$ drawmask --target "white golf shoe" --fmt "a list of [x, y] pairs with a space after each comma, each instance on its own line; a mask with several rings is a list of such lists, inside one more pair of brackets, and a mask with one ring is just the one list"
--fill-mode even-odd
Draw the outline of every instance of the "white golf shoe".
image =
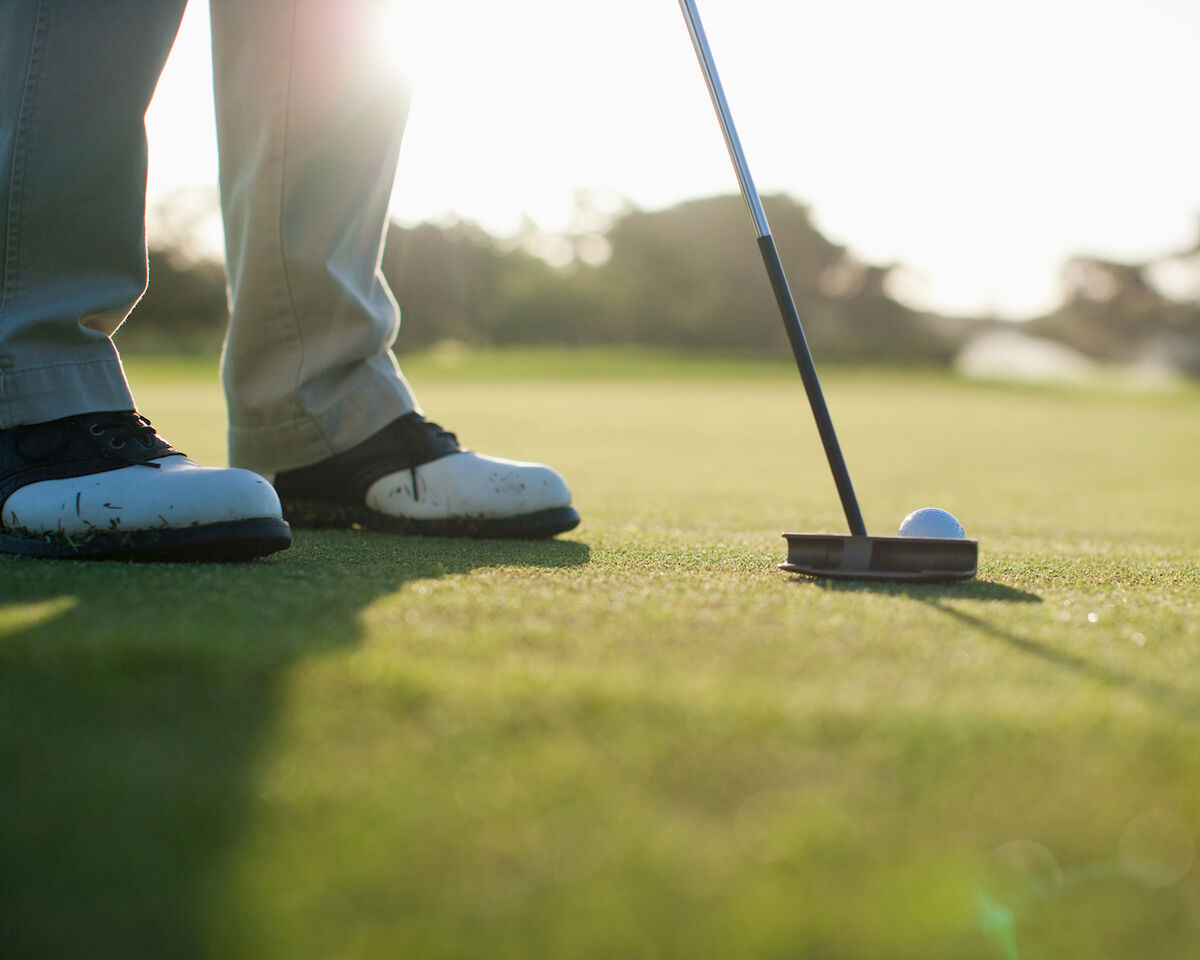
[[489, 457], [461, 448], [455, 436], [414, 412], [398, 419], [351, 450], [314, 465], [280, 473], [274, 480], [287, 519], [295, 527], [361, 527], [394, 533], [485, 538], [547, 538], [574, 528], [580, 522], [568, 488], [561, 475], [545, 465]]
[[284, 549], [291, 543], [290, 528], [283, 518], [277, 495], [265, 479], [245, 470], [201, 467], [160, 439], [146, 419], [132, 412], [91, 413], [0, 431], [0, 551], [34, 557], [151, 560], [246, 560]]

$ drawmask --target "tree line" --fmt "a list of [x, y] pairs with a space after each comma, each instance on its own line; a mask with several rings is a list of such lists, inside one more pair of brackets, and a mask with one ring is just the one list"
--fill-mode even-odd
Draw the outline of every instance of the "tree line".
[[[749, 239], [744, 205], [737, 195], [688, 201], [662, 211], [626, 210], [592, 232], [554, 239], [567, 250], [554, 264], [534, 253], [535, 243], [501, 241], [469, 222], [390, 227], [382, 268], [402, 307], [402, 325], [396, 351], [404, 354], [448, 339], [474, 345], [549, 344], [553, 345], [626, 344], [750, 351], [787, 351], [787, 342], [757, 248]], [[814, 225], [807, 207], [786, 196], [773, 196], [764, 202], [810, 342], [818, 356], [836, 362], [947, 364], [985, 318], [942, 317], [909, 308], [891, 293], [890, 282], [898, 266], [865, 263], [846, 247], [827, 240]], [[1028, 331], [1065, 342], [1098, 359], [1126, 362], [1149, 349], [1165, 350], [1193, 375], [1200, 375], [1200, 305], [1195, 298], [1168, 296], [1153, 279], [1161, 263], [1125, 264], [1078, 257], [1063, 267], [1063, 304], [1051, 314], [1023, 325]], [[130, 324], [117, 335], [123, 350], [170, 352], [217, 349], [226, 322], [225, 277], [219, 264], [183, 256], [178, 248], [157, 246], [150, 251], [151, 286]], [[1200, 243], [1168, 260], [1177, 276], [1200, 275]]]

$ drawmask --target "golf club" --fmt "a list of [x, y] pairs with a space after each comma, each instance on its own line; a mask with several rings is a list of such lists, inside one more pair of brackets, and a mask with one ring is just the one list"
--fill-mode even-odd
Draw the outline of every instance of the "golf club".
[[906, 537], [870, 537], [866, 528], [783, 266], [734, 124], [708, 41], [694, 0], [679, 1], [758, 240], [759, 248], [765, 265], [850, 530], [850, 536], [784, 533], [789, 550], [787, 561], [778, 565], [783, 570], [816, 576], [855, 579], [913, 580], [967, 579], [975, 575], [977, 563], [976, 540]]

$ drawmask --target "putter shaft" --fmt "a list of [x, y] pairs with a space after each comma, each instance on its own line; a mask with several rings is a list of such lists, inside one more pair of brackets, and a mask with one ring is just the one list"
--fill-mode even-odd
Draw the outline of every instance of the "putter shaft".
[[679, 0], [680, 5], [735, 169], [741, 190], [756, 231], [760, 250], [810, 405], [851, 533], [855, 536], [866, 536], [866, 528], [819, 380], [793, 297], [758, 192], [751, 175], [697, 8], [693, 0]]

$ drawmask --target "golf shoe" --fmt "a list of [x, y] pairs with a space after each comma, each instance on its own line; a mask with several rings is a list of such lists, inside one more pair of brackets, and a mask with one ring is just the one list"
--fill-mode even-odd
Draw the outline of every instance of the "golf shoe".
[[574, 528], [580, 522], [568, 488], [561, 475], [544, 465], [485, 456], [462, 448], [454, 435], [414, 412], [398, 419], [352, 449], [311, 466], [285, 471], [274, 478], [286, 518], [296, 527], [359, 527], [403, 534], [489, 538], [547, 538]]
[[154, 560], [246, 560], [284, 549], [291, 543], [290, 528], [283, 518], [277, 495], [264, 478], [245, 470], [200, 467], [159, 437], [149, 421], [132, 411], [83, 414], [0, 431], [0, 552], [47, 558]]

